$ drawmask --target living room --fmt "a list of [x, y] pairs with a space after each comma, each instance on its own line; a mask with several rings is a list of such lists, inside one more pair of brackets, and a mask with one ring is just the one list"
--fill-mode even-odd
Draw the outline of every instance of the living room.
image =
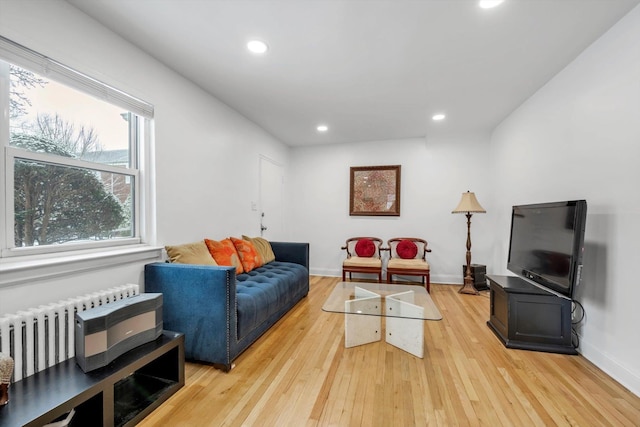
[[[589, 202], [583, 279], [575, 297], [584, 305], [587, 317], [580, 329], [580, 354], [639, 396], [640, 390], [640, 348], [633, 338], [638, 317], [634, 303], [640, 292], [632, 281], [639, 252], [634, 240], [638, 233], [639, 197], [630, 196], [640, 174], [636, 165], [639, 156], [640, 68], [640, 8], [635, 7], [500, 122], [495, 128], [482, 131], [430, 129], [425, 135], [408, 138], [291, 147], [65, 1], [3, 0], [0, 4], [0, 35], [154, 104], [155, 199], [150, 211], [148, 244], [154, 247], [211, 238], [259, 234], [260, 214], [251, 207], [259, 198], [259, 159], [269, 159], [284, 168], [286, 228], [277, 239], [310, 242], [311, 275], [338, 276], [344, 253], [340, 248], [348, 236], [377, 235], [385, 239], [409, 234], [427, 239], [433, 251], [429, 256], [433, 283], [460, 284], [466, 234], [463, 217], [451, 214], [463, 191], [473, 190], [488, 213], [472, 216], [473, 262], [486, 264], [489, 274], [505, 274], [511, 205], [583, 198]], [[8, 279], [24, 274], [27, 267], [9, 271], [13, 260], [1, 259], [0, 313], [4, 314], [120, 284], [143, 283], [143, 265], [158, 258], [158, 251], [143, 260], [128, 259], [116, 265], [66, 272], [46, 271], [34, 281]], [[399, 218], [355, 218], [348, 216], [349, 166], [402, 165], [402, 206]]]

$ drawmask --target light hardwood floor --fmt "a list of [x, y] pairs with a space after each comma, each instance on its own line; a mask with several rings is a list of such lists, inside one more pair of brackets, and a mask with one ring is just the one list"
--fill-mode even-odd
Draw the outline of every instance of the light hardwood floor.
[[339, 279], [312, 276], [310, 294], [236, 360], [236, 367], [228, 374], [204, 364], [186, 363], [186, 386], [142, 422], [141, 426], [451, 426], [640, 426], [640, 398], [635, 396], [582, 357], [506, 349], [486, 326], [489, 310], [488, 292], [482, 292], [480, 296], [457, 294], [458, 286], [432, 284], [431, 295], [443, 316], [443, 321], [425, 321], [425, 358], [419, 359], [383, 342], [345, 349], [343, 315], [322, 312], [321, 306]]

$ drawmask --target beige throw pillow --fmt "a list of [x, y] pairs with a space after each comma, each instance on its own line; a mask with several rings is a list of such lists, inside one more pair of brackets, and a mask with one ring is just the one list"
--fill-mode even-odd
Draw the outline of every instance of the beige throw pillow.
[[254, 238], [247, 236], [243, 235], [242, 238], [252, 243], [262, 258], [262, 259], [265, 264], [270, 262], [275, 261], [275, 255], [272, 249], [270, 243], [266, 239], [259, 237]]
[[194, 264], [203, 265], [218, 265], [210, 253], [203, 239], [202, 241], [172, 246], [165, 246], [165, 249], [172, 263]]

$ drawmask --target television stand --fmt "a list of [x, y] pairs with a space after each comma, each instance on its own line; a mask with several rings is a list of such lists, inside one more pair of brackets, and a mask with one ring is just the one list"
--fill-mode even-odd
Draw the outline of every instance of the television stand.
[[18, 426], [39, 427], [52, 422], [73, 409], [75, 413], [70, 423], [71, 427], [80, 426], [125, 427], [134, 426], [183, 386], [185, 382], [184, 367], [184, 334], [164, 331], [158, 339], [135, 348], [122, 355], [106, 366], [87, 373], [83, 372], [76, 362], [75, 358], [71, 358], [12, 384], [9, 390], [10, 401], [6, 406], [0, 407], [0, 427], [13, 427]]
[[578, 353], [572, 343], [571, 316], [571, 301], [544, 290], [519, 277], [487, 275], [490, 286], [490, 318], [487, 324], [507, 348], [530, 350], [574, 355]]

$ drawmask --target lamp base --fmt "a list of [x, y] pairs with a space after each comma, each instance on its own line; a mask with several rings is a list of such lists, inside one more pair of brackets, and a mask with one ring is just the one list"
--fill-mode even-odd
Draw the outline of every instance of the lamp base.
[[464, 283], [463, 287], [459, 290], [459, 293], [465, 294], [478, 295], [479, 293], [477, 289], [476, 289], [474, 285], [473, 278], [470, 276], [466, 276], [464, 279]]

